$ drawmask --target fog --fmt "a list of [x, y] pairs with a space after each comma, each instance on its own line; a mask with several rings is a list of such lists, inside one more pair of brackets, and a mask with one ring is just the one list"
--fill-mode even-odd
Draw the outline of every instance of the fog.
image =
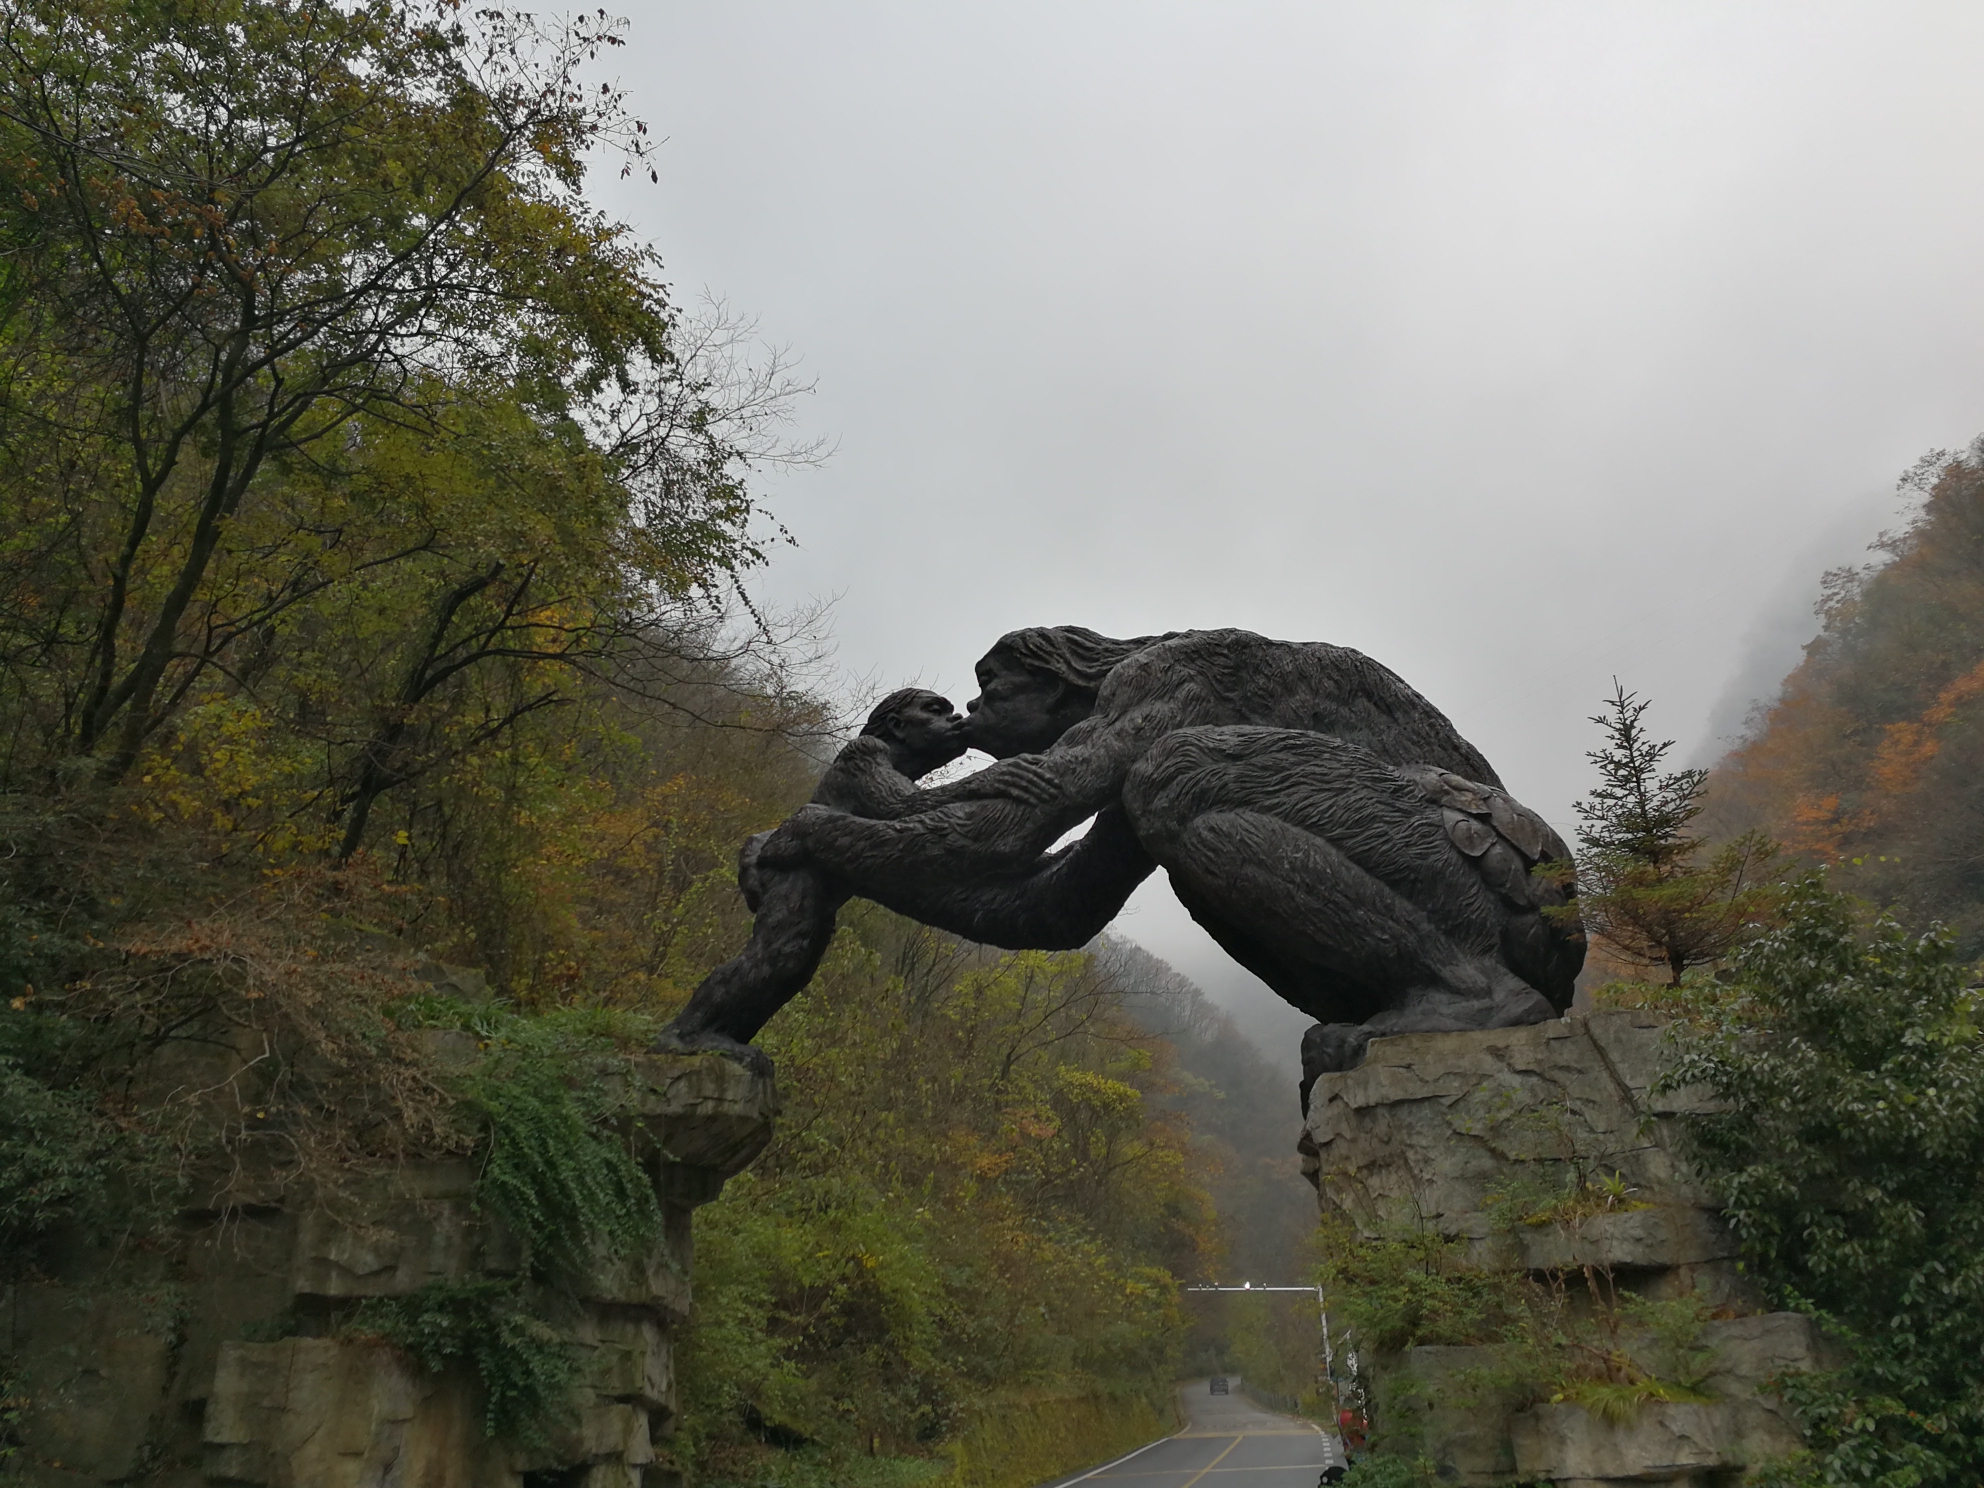
[[[1655, 699], [1654, 721], [1693, 759], [1712, 756], [1799, 654], [1819, 573], [1897, 521], [1894, 479], [1928, 448], [1961, 445], [1984, 428], [1984, 88], [1984, 8], [1966, 4], [1566, 3], [898, 3], [641, 3], [615, 68], [656, 135], [660, 181], [604, 185], [607, 203], [659, 246], [680, 299], [720, 293], [818, 380], [801, 425], [837, 442], [822, 469], [767, 476], [763, 494], [794, 537], [754, 586], [778, 606], [829, 597], [840, 666], [889, 686], [914, 679], [968, 698], [973, 660], [1012, 626], [1073, 622], [1120, 634], [1220, 624], [1356, 646], [1390, 665], [1447, 711], [1522, 797], [1566, 830], [1588, 779], [1589, 715], [1614, 678]], [[1247, 984], [1154, 883], [1118, 927], [1228, 998]]]

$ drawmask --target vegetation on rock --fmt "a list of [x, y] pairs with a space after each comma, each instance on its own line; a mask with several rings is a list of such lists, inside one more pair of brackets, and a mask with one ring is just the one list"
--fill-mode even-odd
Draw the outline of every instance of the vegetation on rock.
[[351, 1334], [376, 1336], [402, 1349], [434, 1373], [462, 1363], [472, 1369], [484, 1395], [484, 1429], [493, 1437], [513, 1439], [527, 1446], [544, 1443], [549, 1428], [556, 1424], [578, 1367], [572, 1346], [528, 1307], [516, 1280], [483, 1278], [457, 1283], [435, 1283], [405, 1296], [372, 1298], [362, 1303], [346, 1326]]
[[[1507, 1410], [1531, 1404], [1575, 1404], [1608, 1421], [1628, 1421], [1641, 1406], [1656, 1401], [1701, 1402], [1706, 1355], [1698, 1340], [1710, 1308], [1692, 1295], [1658, 1301], [1638, 1294], [1609, 1264], [1591, 1262], [1526, 1270], [1516, 1263], [1484, 1264], [1464, 1240], [1405, 1225], [1373, 1238], [1339, 1217], [1324, 1221], [1321, 1278], [1333, 1302], [1333, 1324], [1366, 1359], [1385, 1360], [1387, 1385], [1375, 1408], [1375, 1455], [1402, 1465], [1372, 1471], [1396, 1474], [1419, 1460], [1418, 1416], [1436, 1399], [1448, 1409], [1491, 1399]], [[1572, 1237], [1586, 1219], [1633, 1208], [1621, 1185], [1596, 1172], [1536, 1207], [1534, 1195], [1501, 1195], [1493, 1219], [1502, 1233], [1548, 1224]], [[1407, 1351], [1428, 1345], [1478, 1350], [1471, 1364], [1434, 1382], [1399, 1366]], [[1420, 1465], [1406, 1479], [1431, 1482], [1430, 1465]]]
[[1978, 1030], [1974, 972], [1942, 929], [1911, 935], [1890, 914], [1867, 918], [1816, 874], [1793, 889], [1783, 924], [1737, 953], [1729, 980], [1696, 988], [1672, 1083], [1699, 1082], [1726, 1103], [1726, 1111], [1692, 1118], [1695, 1158], [1719, 1191], [1750, 1268], [1780, 1304], [1824, 1319], [1846, 1349], [1848, 1362], [1836, 1373], [1796, 1377], [1785, 1384], [1806, 1425], [1812, 1456], [1783, 1470], [1785, 1483], [1953, 1484], [1975, 1482], [1984, 1468], [1984, 1045]]

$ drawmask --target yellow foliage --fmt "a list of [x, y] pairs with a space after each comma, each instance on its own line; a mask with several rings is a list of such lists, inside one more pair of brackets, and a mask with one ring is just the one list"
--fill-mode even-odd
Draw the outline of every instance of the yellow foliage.
[[1807, 861], [1833, 865], [1838, 886], [1880, 902], [1900, 902], [1957, 928], [1967, 948], [1984, 945], [1984, 908], [1967, 867], [1979, 828], [1974, 783], [1984, 761], [1984, 661], [1978, 659], [1984, 609], [1984, 455], [1977, 446], [1961, 456], [1928, 462], [1911, 479], [1927, 498], [1907, 529], [1881, 542], [1885, 563], [1827, 575], [1822, 629], [1772, 705], [1712, 775], [1711, 790], [1719, 830], [1762, 827]]

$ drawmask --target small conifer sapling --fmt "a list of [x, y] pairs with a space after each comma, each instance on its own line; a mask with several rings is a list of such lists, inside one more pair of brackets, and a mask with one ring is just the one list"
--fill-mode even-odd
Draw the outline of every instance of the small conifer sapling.
[[1615, 693], [1592, 719], [1604, 731], [1605, 746], [1586, 755], [1599, 769], [1600, 783], [1575, 807], [1581, 820], [1578, 909], [1587, 930], [1624, 962], [1666, 970], [1677, 987], [1688, 968], [1720, 961], [1755, 924], [1770, 915], [1779, 891], [1773, 871], [1778, 846], [1761, 833], [1749, 832], [1712, 851], [1689, 830], [1703, 809], [1707, 770], [1692, 768], [1663, 773], [1661, 768], [1675, 741], [1655, 741], [1642, 722], [1651, 703], [1625, 691], [1615, 679]]

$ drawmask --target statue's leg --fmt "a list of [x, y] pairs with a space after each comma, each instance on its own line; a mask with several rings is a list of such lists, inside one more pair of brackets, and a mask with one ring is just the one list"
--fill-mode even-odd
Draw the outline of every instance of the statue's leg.
[[1458, 941], [1428, 913], [1364, 870], [1335, 845], [1259, 811], [1211, 812], [1188, 821], [1158, 851], [1188, 908], [1229, 948], [1241, 947], [1243, 963], [1303, 1010], [1326, 1021], [1365, 1021], [1391, 1014], [1428, 997], [1478, 1002], [1527, 985], [1491, 956]]
[[[1372, 1032], [1399, 1032], [1515, 1025], [1554, 1015], [1547, 1001], [1504, 965], [1497, 954], [1507, 910], [1448, 838], [1437, 806], [1368, 751], [1328, 736], [1294, 731], [1236, 727], [1185, 730], [1167, 737], [1132, 772], [1123, 798], [1141, 839], [1171, 875], [1182, 902], [1219, 942], [1291, 1003], [1328, 1024], [1360, 1024]], [[1346, 1032], [1340, 1042], [1358, 1046], [1336, 1057], [1361, 1057], [1361, 1037]]]
[[744, 951], [708, 974], [654, 1045], [657, 1050], [718, 1050], [758, 1067], [765, 1063], [763, 1054], [745, 1047], [770, 1018], [808, 984], [833, 937], [837, 912], [848, 896], [824, 874], [814, 869], [756, 869], [760, 898], [750, 940]]

